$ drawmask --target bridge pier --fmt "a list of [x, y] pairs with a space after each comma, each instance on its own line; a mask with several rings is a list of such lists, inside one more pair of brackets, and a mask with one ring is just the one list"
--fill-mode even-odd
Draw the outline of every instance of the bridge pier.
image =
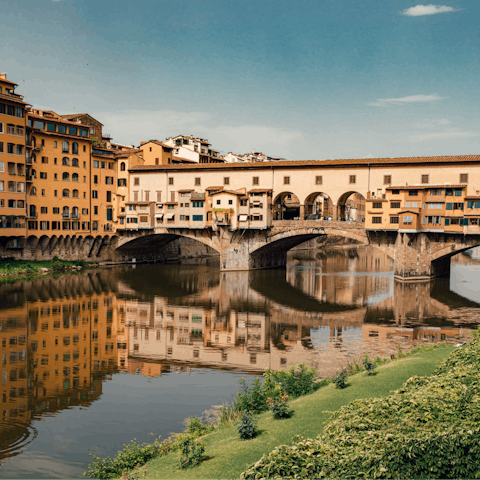
[[[431, 245], [431, 241], [426, 233], [398, 233], [395, 245], [394, 254], [394, 268], [395, 278], [404, 281], [409, 281], [424, 280], [440, 276], [448, 276], [450, 273], [450, 260], [451, 256], [447, 255], [437, 259], [433, 259]], [[454, 250], [454, 243], [452, 245]]]
[[241, 242], [230, 248], [225, 248], [220, 251], [220, 267], [221, 271], [231, 271], [248, 270], [285, 267], [287, 263], [287, 252], [262, 249], [254, 253], [250, 253], [249, 242]]

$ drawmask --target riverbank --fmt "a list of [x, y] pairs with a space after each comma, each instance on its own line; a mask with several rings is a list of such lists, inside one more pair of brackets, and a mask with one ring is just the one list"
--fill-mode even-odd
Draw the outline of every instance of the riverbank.
[[277, 445], [290, 444], [294, 435], [299, 435], [309, 438], [313, 438], [322, 433], [325, 423], [333, 412], [352, 401], [357, 399], [386, 396], [402, 386], [407, 379], [414, 375], [423, 376], [431, 375], [440, 363], [444, 361], [453, 350], [452, 346], [442, 345], [438, 347], [421, 351], [405, 358], [394, 361], [377, 368], [375, 376], [368, 376], [363, 372], [348, 378], [349, 387], [345, 389], [336, 389], [332, 383], [312, 394], [293, 401], [289, 404], [294, 412], [291, 418], [280, 420], [274, 420], [270, 412], [258, 415], [258, 427], [260, 434], [252, 440], [244, 441], [240, 439], [235, 425], [215, 431], [203, 438], [206, 446], [205, 453], [207, 459], [196, 467], [183, 470], [178, 469], [180, 454], [176, 452], [150, 460], [147, 464], [147, 473], [145, 478], [201, 478], [205, 479], [216, 478], [238, 478], [247, 466], [259, 460], [263, 454], [269, 454]]
[[98, 266], [98, 262], [87, 262], [83, 260], [77, 260], [69, 261], [56, 258], [52, 260], [39, 261], [29, 260], [20, 260], [8, 258], [6, 259], [0, 259], [0, 283], [3, 283], [24, 278], [29, 278], [40, 275], [57, 272], [62, 272], [70, 270], [80, 270], [84, 268], [92, 268]]

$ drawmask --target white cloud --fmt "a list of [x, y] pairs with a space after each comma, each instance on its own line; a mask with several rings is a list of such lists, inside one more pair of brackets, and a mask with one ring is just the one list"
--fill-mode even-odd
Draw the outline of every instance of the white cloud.
[[432, 15], [440, 13], [455, 12], [459, 10], [449, 6], [441, 5], [443, 6], [429, 4], [431, 5], [419, 5], [405, 9], [402, 13], [403, 15], [415, 17], [418, 16]]
[[415, 95], [403, 97], [395, 98], [379, 99], [375, 102], [369, 103], [369, 105], [374, 106], [378, 106], [382, 107], [390, 105], [402, 104], [411, 103], [422, 103], [441, 100], [448, 97], [442, 97], [436, 94], [427, 95], [419, 94], [420, 95]]
[[443, 118], [439, 119], [422, 119], [413, 124], [414, 127], [419, 128], [423, 128], [430, 129], [447, 126], [453, 124], [450, 120]]
[[415, 135], [411, 136], [410, 140], [414, 142], [418, 142], [436, 140], [445, 140], [461, 138], [468, 138], [477, 137], [479, 134], [475, 132], [448, 131], [447, 131], [446, 132], [430, 133]]

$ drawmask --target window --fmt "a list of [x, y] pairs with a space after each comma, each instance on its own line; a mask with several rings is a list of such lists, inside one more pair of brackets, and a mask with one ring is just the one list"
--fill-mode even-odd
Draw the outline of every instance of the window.
[[382, 208], [382, 202], [373, 202], [372, 207], [373, 208], [378, 209]]
[[41, 163], [47, 164], [48, 162], [48, 157], [42, 156]]
[[78, 128], [69, 126], [68, 129], [68, 133], [72, 135], [77, 135], [77, 129]]
[[391, 175], [384, 175], [384, 184], [386, 185], [390, 185], [392, 183], [391, 180]]
[[203, 215], [194, 215], [192, 216], [193, 220], [194, 221], [203, 221]]
[[350, 175], [349, 178], [349, 183], [351, 184], [355, 184], [356, 182], [356, 175]]
[[67, 157], [63, 157], [62, 160], [62, 165], [65, 166], [69, 166], [70, 164], [69, 158]]
[[126, 166], [125, 162], [121, 162], [120, 167], [120, 171], [124, 171], [126, 170]]
[[174, 179], [173, 177], [169, 177], [168, 180], [168, 184], [170, 185], [174, 185]]
[[224, 185], [229, 185], [230, 183], [230, 178], [228, 177], [224, 177]]
[[221, 204], [221, 200], [219, 199], [217, 199], [216, 202], [217, 205], [220, 205]]
[[424, 184], [428, 184], [429, 182], [429, 175], [421, 175], [421, 183]]
[[[80, 128], [79, 131], [79, 135], [85, 137], [89, 136], [88, 135], [88, 130]], [[85, 145], [84, 148], [85, 150]]]
[[372, 223], [375, 224], [381, 224], [382, 222], [382, 217], [372, 217]]
[[403, 223], [406, 224], [412, 224], [413, 222], [413, 216], [403, 216]]
[[321, 185], [323, 182], [323, 177], [321, 176], [316, 176], [315, 178], [315, 182], [317, 185]]
[[290, 184], [290, 177], [288, 176], [284, 176], [284, 184], [286, 185]]
[[464, 173], [465, 174], [460, 174], [460, 183], [468, 183], [468, 174]]
[[53, 207], [53, 214], [59, 214], [59, 207]]
[[77, 158], [73, 158], [72, 161], [72, 166], [77, 167], [79, 167], [79, 162]]
[[70, 196], [70, 193], [68, 189], [64, 189], [62, 192], [62, 197], [67, 198]]
[[98, 191], [94, 190], [92, 190], [92, 198], [97, 199], [98, 197]]
[[88, 210], [87, 208], [83, 208], [82, 211], [82, 215], [88, 215]]
[[204, 206], [204, 202], [202, 201], [193, 201], [192, 203], [192, 207], [197, 208], [203, 208]]
[[106, 162], [102, 161], [100, 163], [100, 167], [101, 169], [105, 169], [106, 167]]
[[426, 204], [428, 209], [437, 209], [441, 210], [443, 208], [443, 204], [441, 203], [428, 203]]
[[391, 201], [390, 208], [401, 208], [401, 203], [399, 202], [392, 202]]
[[134, 186], [139, 186], [140, 182], [140, 181], [139, 177], [134, 177]]
[[105, 183], [108, 185], [113, 185], [113, 177], [106, 177], [105, 179]]
[[74, 198], [78, 198], [79, 196], [79, 191], [75, 189], [72, 192], [72, 197]]
[[161, 202], [162, 200], [162, 192], [160, 191], [155, 192], [157, 193], [157, 202]]
[[259, 177], [255, 176], [256, 177], [252, 177], [252, 184], [255, 185], [259, 185]]
[[94, 160], [93, 163], [93, 168], [99, 168], [99, 162], [98, 160]]
[[94, 215], [98, 215], [98, 206], [94, 206], [94, 213], [93, 211]]
[[112, 193], [111, 191], [107, 191], [106, 194], [106, 200], [107, 202], [111, 202], [112, 200]]
[[77, 142], [73, 142], [72, 145], [72, 154], [78, 154], [78, 144]]
[[69, 173], [65, 172], [62, 175], [62, 180], [65, 181], [69, 181], [70, 179]]
[[45, 172], [40, 172], [40, 177], [38, 178], [43, 179], [47, 179], [47, 173]]
[[201, 184], [201, 178], [197, 177], [195, 179], [195, 186], [200, 186]]
[[72, 181], [74, 182], [78, 182], [79, 180], [79, 175], [77, 173], [73, 173], [72, 176]]
[[438, 196], [442, 195], [442, 189], [431, 189], [430, 191], [430, 195], [434, 196]]
[[94, 184], [98, 184], [98, 175], [94, 175], [93, 178], [93, 182]]
[[409, 196], [418, 196], [418, 190], [409, 190]]
[[67, 141], [63, 141], [62, 144], [62, 152], [67, 153], [69, 153], [69, 143]]
[[399, 222], [399, 217], [397, 216], [393, 216], [391, 217], [390, 218], [390, 224], [398, 224]]
[[462, 196], [462, 190], [460, 189], [454, 189], [454, 195], [457, 196]]

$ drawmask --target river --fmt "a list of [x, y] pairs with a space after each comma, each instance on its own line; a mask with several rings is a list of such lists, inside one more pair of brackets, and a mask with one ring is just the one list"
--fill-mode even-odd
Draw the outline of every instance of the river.
[[371, 247], [341, 247], [310, 251], [291, 251], [286, 269], [220, 273], [218, 264], [122, 266], [83, 271], [0, 285], [0, 336], [2, 343], [2, 377], [0, 407], [0, 478], [80, 478], [91, 461], [89, 454], [112, 456], [134, 437], [139, 443], [184, 430], [185, 417], [197, 415], [233, 398], [240, 378], [258, 376], [266, 369], [280, 370], [302, 362], [318, 369], [320, 377], [327, 377], [360, 355], [387, 357], [415, 346], [443, 341], [457, 343], [468, 339], [470, 333], [480, 322], [480, 262], [461, 254], [454, 257], [450, 279], [404, 284], [394, 281], [391, 260]]

